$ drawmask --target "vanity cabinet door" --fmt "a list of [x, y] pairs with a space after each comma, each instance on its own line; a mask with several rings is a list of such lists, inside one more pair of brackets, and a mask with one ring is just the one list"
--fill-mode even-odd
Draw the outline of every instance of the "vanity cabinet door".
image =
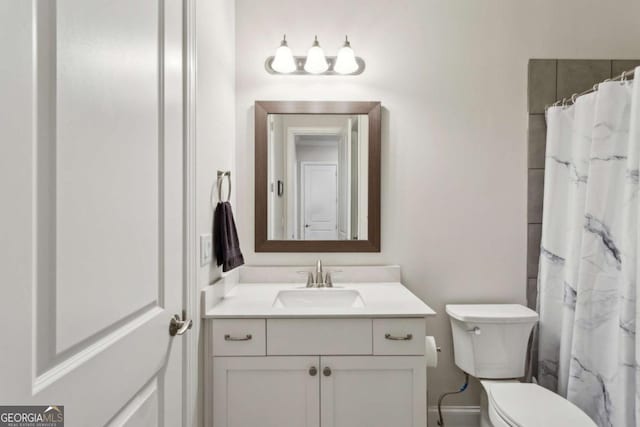
[[319, 367], [319, 356], [297, 356], [295, 357], [213, 357], [213, 427], [320, 427]]
[[321, 358], [321, 413], [322, 427], [426, 427], [426, 370], [424, 356], [332, 356]]

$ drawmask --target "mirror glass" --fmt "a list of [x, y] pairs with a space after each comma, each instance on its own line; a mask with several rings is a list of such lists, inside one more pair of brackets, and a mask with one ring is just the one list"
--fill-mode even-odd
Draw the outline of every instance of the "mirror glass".
[[267, 240], [367, 240], [368, 196], [368, 124], [368, 115], [316, 114], [268, 114], [267, 120], [268, 144], [268, 173], [267, 192]]

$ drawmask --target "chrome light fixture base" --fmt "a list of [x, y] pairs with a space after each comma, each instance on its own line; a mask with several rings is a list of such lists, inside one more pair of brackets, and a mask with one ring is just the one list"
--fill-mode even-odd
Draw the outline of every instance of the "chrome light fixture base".
[[365, 61], [360, 57], [356, 56], [355, 59], [358, 65], [357, 70], [352, 73], [346, 74], [341, 74], [334, 71], [334, 67], [337, 57], [335, 56], [327, 56], [326, 59], [330, 67], [324, 73], [313, 74], [304, 70], [304, 65], [306, 60], [306, 56], [294, 56], [294, 61], [297, 69], [290, 73], [282, 73], [275, 71], [272, 67], [272, 63], [275, 58], [274, 56], [269, 56], [265, 62], [265, 69], [269, 74], [280, 75], [299, 75], [322, 76], [332, 75], [333, 76], [350, 76], [362, 74], [365, 68]]

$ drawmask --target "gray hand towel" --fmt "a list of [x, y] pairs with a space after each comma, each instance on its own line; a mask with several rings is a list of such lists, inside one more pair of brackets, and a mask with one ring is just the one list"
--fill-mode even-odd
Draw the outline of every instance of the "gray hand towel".
[[224, 273], [244, 264], [244, 259], [240, 249], [239, 240], [237, 235], [237, 231], [231, 207], [230, 202], [219, 202], [216, 207], [214, 214], [213, 228], [214, 248], [217, 264], [223, 268]]

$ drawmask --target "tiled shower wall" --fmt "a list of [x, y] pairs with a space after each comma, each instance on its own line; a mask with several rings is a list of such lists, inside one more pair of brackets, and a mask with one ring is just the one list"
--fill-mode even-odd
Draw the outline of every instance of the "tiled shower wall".
[[640, 60], [574, 60], [552, 59], [533, 59], [529, 61], [528, 74], [528, 211], [527, 288], [527, 302], [530, 307], [536, 308], [538, 264], [542, 222], [543, 195], [546, 137], [545, 106], [553, 103], [558, 100], [589, 89], [595, 84], [619, 75], [624, 71], [632, 69], [640, 64]]

